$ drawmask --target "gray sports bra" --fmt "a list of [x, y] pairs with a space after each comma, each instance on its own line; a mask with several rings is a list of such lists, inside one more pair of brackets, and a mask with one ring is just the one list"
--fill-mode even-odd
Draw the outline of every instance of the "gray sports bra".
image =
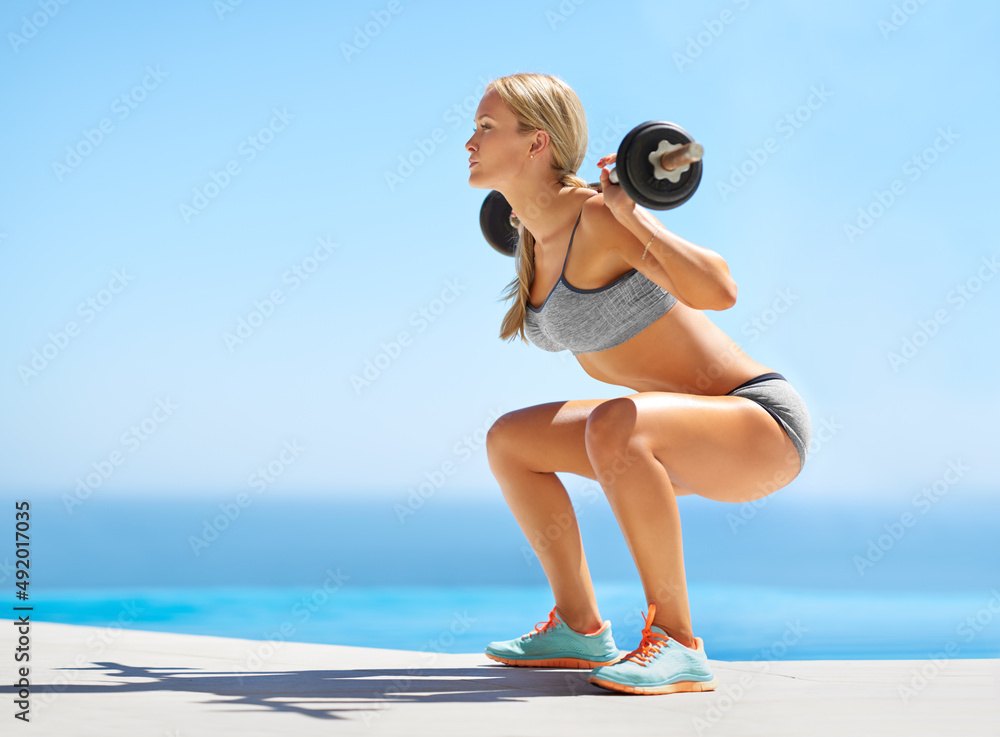
[[608, 285], [594, 289], [578, 289], [567, 282], [563, 274], [582, 211], [573, 229], [560, 277], [541, 307], [535, 308], [528, 302], [525, 317], [525, 335], [538, 347], [548, 351], [570, 350], [574, 355], [604, 350], [620, 345], [635, 336], [665, 314], [677, 301], [675, 297], [634, 268]]

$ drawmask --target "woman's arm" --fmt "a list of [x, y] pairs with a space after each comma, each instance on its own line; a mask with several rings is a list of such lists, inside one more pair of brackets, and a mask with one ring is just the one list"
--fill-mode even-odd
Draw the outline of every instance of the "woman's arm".
[[617, 252], [626, 263], [669, 292], [681, 302], [694, 309], [724, 310], [736, 303], [737, 287], [729, 272], [727, 263], [718, 253], [696, 245], [667, 230], [653, 215], [638, 206], [622, 192], [615, 192], [616, 213], [607, 202], [608, 191], [588, 200], [588, 227], [593, 229], [596, 236]]
[[[664, 272], [678, 292], [673, 295], [693, 309], [726, 310], [736, 303], [737, 287], [729, 272], [727, 263], [718, 253], [690, 242], [663, 227], [659, 220], [643, 209], [637, 207], [619, 221], [635, 238], [618, 240], [620, 254], [630, 264], [641, 271], [644, 264], [652, 259], [653, 263], [645, 268], [652, 273]], [[651, 244], [642, 259], [646, 243]]]

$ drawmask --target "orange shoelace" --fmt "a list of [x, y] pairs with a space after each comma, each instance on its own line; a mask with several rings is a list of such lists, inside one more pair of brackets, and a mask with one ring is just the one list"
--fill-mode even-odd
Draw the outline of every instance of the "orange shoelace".
[[521, 639], [526, 639], [538, 634], [543, 634], [548, 630], [557, 626], [559, 623], [556, 618], [556, 610], [555, 606], [550, 613], [548, 621], [537, 623], [532, 631], [525, 635], [523, 635]]
[[638, 647], [626, 656], [623, 660], [634, 660], [645, 666], [650, 662], [670, 638], [659, 633], [651, 632], [652, 623], [656, 609], [655, 604], [650, 603], [640, 643]]

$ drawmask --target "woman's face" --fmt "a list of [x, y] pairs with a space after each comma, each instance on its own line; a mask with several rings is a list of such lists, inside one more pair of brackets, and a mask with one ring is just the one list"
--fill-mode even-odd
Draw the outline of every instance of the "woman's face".
[[519, 174], [529, 157], [532, 140], [530, 134], [518, 132], [518, 123], [515, 115], [495, 90], [491, 89], [483, 96], [474, 118], [475, 131], [464, 147], [470, 154], [470, 164], [469, 185], [476, 188], [496, 189]]

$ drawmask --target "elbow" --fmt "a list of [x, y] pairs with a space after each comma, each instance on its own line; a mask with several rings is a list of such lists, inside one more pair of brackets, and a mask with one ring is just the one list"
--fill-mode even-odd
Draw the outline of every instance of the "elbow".
[[727, 279], [719, 284], [711, 298], [706, 300], [706, 304], [700, 309], [707, 309], [715, 311], [723, 311], [730, 308], [736, 303], [737, 295], [737, 287], [735, 283], [732, 279]]
[[737, 285], [730, 277], [723, 286], [721, 298], [720, 297], [722, 306], [716, 309], [723, 310], [728, 309], [735, 305], [737, 298]]
[[728, 309], [735, 305], [737, 298], [737, 286], [729, 271], [728, 266], [720, 256], [721, 267], [718, 273], [717, 288], [715, 298], [716, 306], [711, 308], [719, 311]]
[[736, 286], [734, 282], [728, 285], [722, 285], [717, 289], [712, 290], [711, 293], [706, 293], [701, 295], [696, 299], [688, 299], [683, 297], [683, 295], [674, 295], [677, 299], [687, 306], [697, 310], [723, 311], [732, 307], [736, 301]]

